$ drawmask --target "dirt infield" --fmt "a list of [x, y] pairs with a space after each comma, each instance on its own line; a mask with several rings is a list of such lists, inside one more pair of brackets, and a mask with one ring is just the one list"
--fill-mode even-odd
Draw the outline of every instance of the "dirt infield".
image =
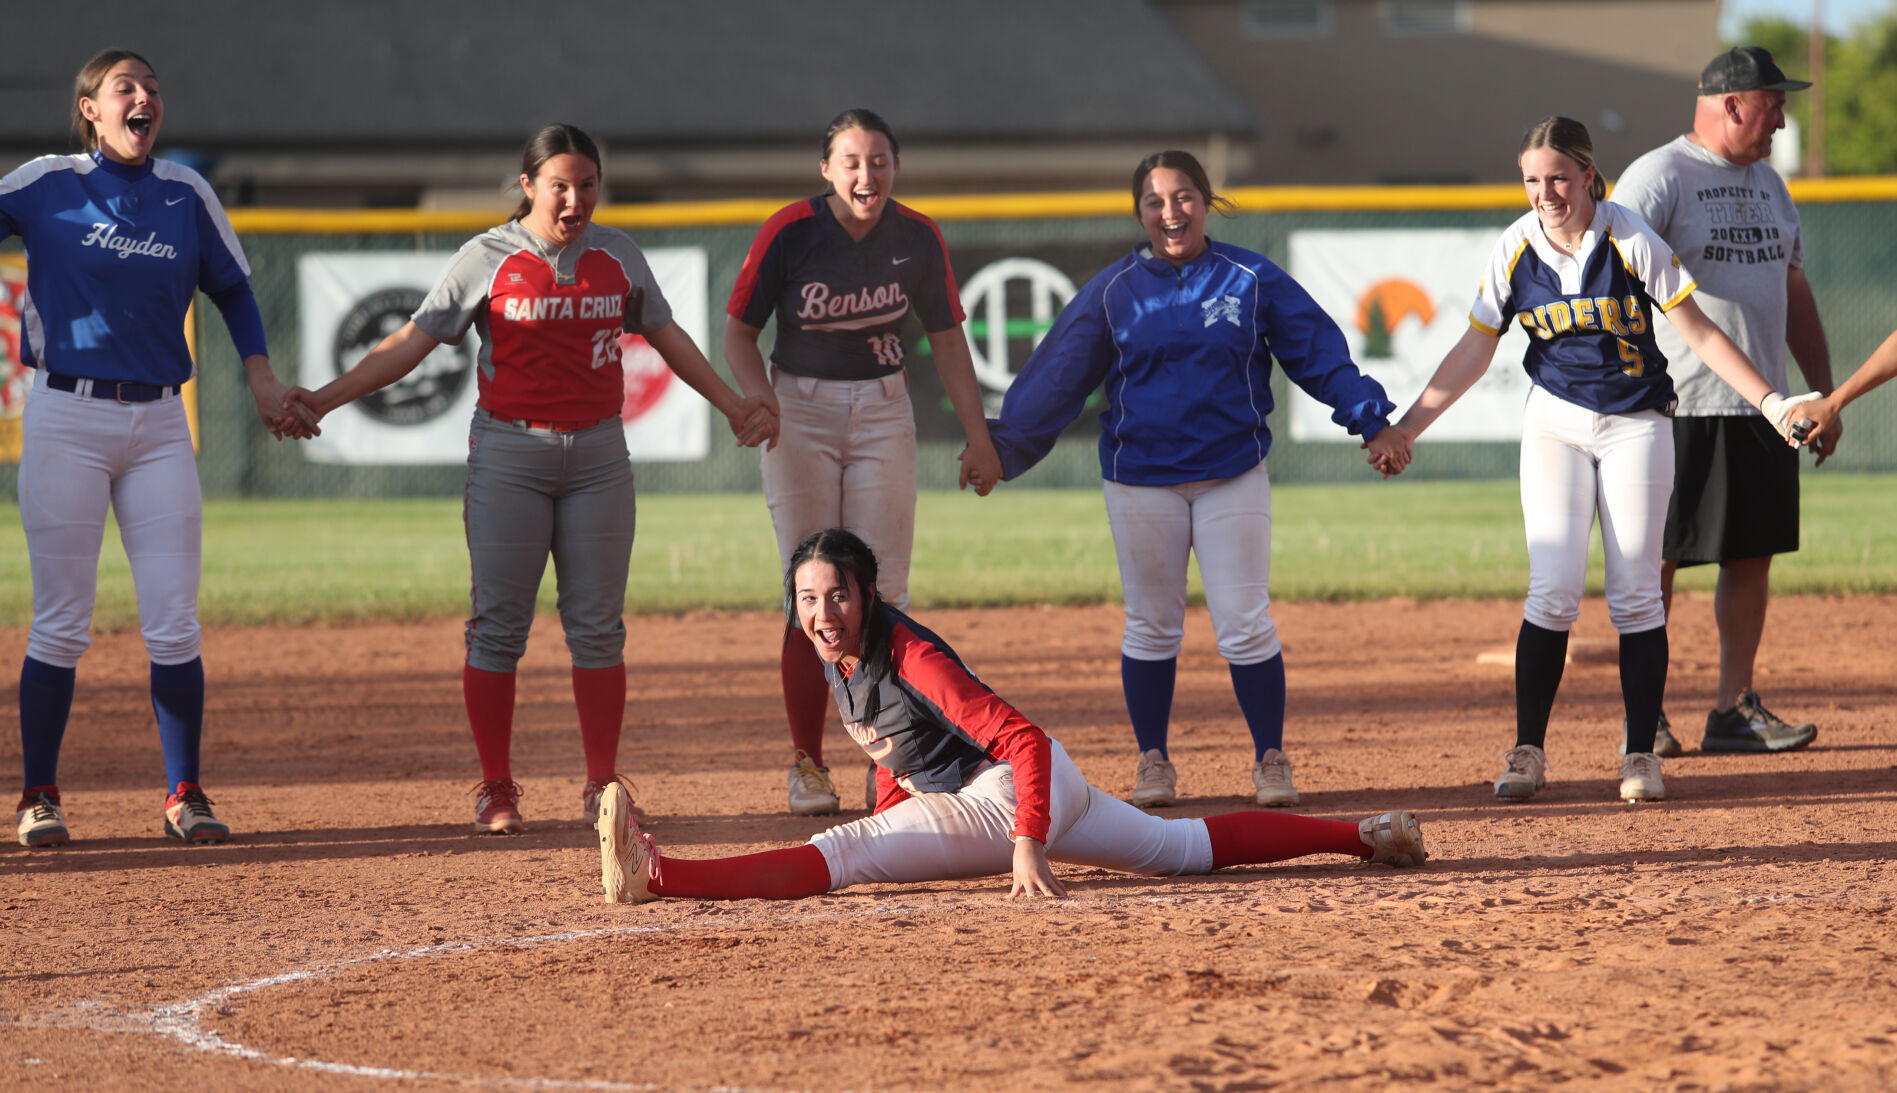
[[[544, 619], [522, 669], [516, 751], [529, 833], [512, 839], [468, 835], [476, 768], [459, 706], [459, 624], [212, 632], [204, 654], [212, 683], [205, 783], [239, 836], [223, 847], [181, 848], [158, 836], [162, 773], [136, 634], [102, 637], [85, 663], [61, 776], [76, 843], [60, 851], [0, 850], [0, 1088], [382, 1089], [895, 1090], [1204, 1090], [1445, 1088], [1879, 1089], [1897, 1083], [1897, 598], [1779, 600], [1758, 684], [1775, 709], [1822, 725], [1812, 749], [1775, 757], [1687, 755], [1667, 766], [1668, 802], [1634, 807], [1616, 800], [1619, 699], [1604, 608], [1588, 603], [1550, 737], [1551, 787], [1527, 805], [1498, 804], [1488, 786], [1512, 737], [1511, 673], [1477, 656], [1513, 641], [1516, 602], [1279, 606], [1291, 690], [1288, 744], [1307, 813], [1348, 819], [1397, 806], [1421, 813], [1434, 861], [1414, 872], [1323, 858], [1162, 882], [1059, 867], [1075, 898], [1012, 905], [1003, 880], [867, 887], [800, 902], [601, 904], [593, 834], [579, 822], [582, 763], [558, 626]], [[667, 852], [699, 857], [794, 844], [832, 821], [783, 815], [786, 741], [777, 694], [775, 621], [759, 614], [632, 620], [630, 728], [624, 753]], [[992, 685], [1062, 740], [1086, 774], [1109, 792], [1129, 791], [1134, 760], [1117, 682], [1118, 609], [935, 611], [924, 615]], [[1194, 611], [1182, 664], [1173, 747], [1189, 816], [1241, 807], [1250, 750], [1203, 612]], [[1710, 599], [1676, 603], [1669, 711], [1691, 750], [1716, 679]], [[834, 729], [829, 743], [846, 804], [861, 806], [863, 761]], [[0, 631], [0, 667], [19, 664], [25, 635]], [[0, 770], [18, 772], [17, 736], [0, 740]]]

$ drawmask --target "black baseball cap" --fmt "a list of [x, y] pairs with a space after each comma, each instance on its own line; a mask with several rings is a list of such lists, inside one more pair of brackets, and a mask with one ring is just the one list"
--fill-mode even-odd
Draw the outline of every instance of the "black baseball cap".
[[1697, 92], [1701, 95], [1725, 94], [1755, 90], [1795, 91], [1812, 87], [1811, 82], [1787, 78], [1766, 49], [1756, 46], [1740, 46], [1718, 55], [1703, 69]]

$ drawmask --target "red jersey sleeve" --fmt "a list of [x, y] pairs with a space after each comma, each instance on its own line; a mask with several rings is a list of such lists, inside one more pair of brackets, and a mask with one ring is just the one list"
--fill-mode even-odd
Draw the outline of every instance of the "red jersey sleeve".
[[933, 245], [927, 280], [913, 300], [915, 311], [926, 333], [938, 333], [962, 324], [966, 318], [945, 239], [936, 223], [929, 217], [899, 204], [893, 204], [898, 213], [926, 228]]
[[788, 225], [815, 216], [810, 201], [801, 201], [779, 210], [760, 228], [743, 263], [726, 310], [730, 317], [760, 329], [768, 322], [776, 307], [784, 283], [783, 256], [783, 232]]
[[1017, 798], [1013, 836], [1029, 836], [1046, 843], [1050, 826], [1051, 742], [1045, 733], [968, 671], [959, 661], [933, 642], [926, 641], [904, 626], [896, 626], [892, 634], [891, 661], [898, 678], [938, 709], [942, 718], [985, 750], [993, 758], [1011, 764]]

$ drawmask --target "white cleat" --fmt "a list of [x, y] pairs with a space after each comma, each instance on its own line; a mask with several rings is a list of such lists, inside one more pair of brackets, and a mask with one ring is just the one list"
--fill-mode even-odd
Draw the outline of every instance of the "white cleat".
[[1497, 799], [1518, 801], [1527, 800], [1546, 785], [1547, 758], [1542, 748], [1534, 745], [1517, 745], [1504, 754], [1505, 770], [1495, 779], [1494, 790]]
[[1270, 748], [1265, 751], [1263, 758], [1253, 766], [1252, 779], [1255, 791], [1255, 801], [1258, 805], [1268, 807], [1284, 807], [1298, 804], [1301, 798], [1293, 783], [1291, 765], [1282, 751], [1276, 748]]
[[797, 762], [790, 771], [787, 782], [789, 811], [794, 815], [826, 815], [836, 813], [840, 807], [840, 799], [827, 767], [819, 767], [806, 753], [798, 751]]
[[600, 843], [604, 900], [610, 904], [647, 902], [658, 898], [650, 886], [653, 866], [658, 858], [658, 849], [651, 835], [640, 830], [635, 819], [632, 799], [623, 784], [614, 781], [605, 787], [601, 797], [597, 827]]
[[1175, 767], [1158, 749], [1149, 749], [1140, 754], [1136, 771], [1136, 786], [1131, 796], [1131, 803], [1142, 808], [1166, 807], [1175, 804], [1177, 800]]
[[1622, 760], [1621, 771], [1620, 797], [1625, 801], [1631, 802], [1664, 800], [1665, 788], [1662, 776], [1662, 761], [1656, 754], [1649, 752], [1637, 752], [1626, 755]]
[[1362, 820], [1359, 826], [1360, 838], [1371, 851], [1366, 862], [1387, 864], [1393, 867], [1412, 867], [1422, 865], [1428, 856], [1419, 822], [1413, 814], [1407, 811], [1392, 811]]

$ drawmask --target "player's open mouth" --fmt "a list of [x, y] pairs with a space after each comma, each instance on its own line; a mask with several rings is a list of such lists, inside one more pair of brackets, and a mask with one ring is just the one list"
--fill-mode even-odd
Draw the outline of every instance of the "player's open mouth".
[[1183, 242], [1186, 236], [1189, 224], [1161, 224], [1162, 232], [1165, 239], [1171, 243]]
[[880, 198], [880, 192], [872, 189], [857, 189], [852, 192], [852, 201], [857, 205], [864, 208], [868, 208], [874, 205]]
[[135, 137], [143, 139], [151, 135], [154, 121], [153, 115], [148, 112], [138, 112], [127, 119], [127, 128]]

